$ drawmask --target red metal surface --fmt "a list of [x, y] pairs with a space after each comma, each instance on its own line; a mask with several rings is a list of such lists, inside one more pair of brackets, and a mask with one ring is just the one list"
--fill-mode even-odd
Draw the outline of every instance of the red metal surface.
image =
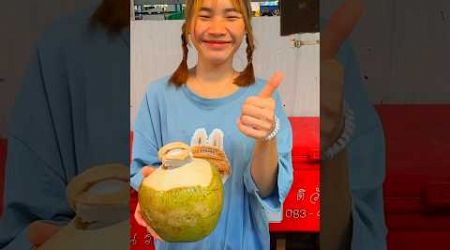
[[130, 191], [130, 246], [129, 250], [154, 250], [154, 244], [153, 239], [150, 235], [145, 228], [137, 224], [136, 220], [134, 218], [134, 214], [138, 199], [137, 196], [137, 192], [132, 189]]
[[319, 232], [320, 218], [320, 189], [319, 185], [320, 181], [320, 167], [319, 163], [320, 155], [320, 138], [319, 134], [320, 124], [319, 118], [315, 117], [290, 117], [293, 134], [293, 144], [292, 157], [294, 172], [294, 180], [290, 191], [283, 205], [283, 220], [279, 223], [270, 223], [270, 232]]
[[448, 246], [448, 240], [450, 236], [450, 162], [449, 158], [450, 146], [450, 105], [378, 105], [376, 108], [380, 116], [385, 134], [386, 148], [386, 178], [384, 186], [384, 200], [387, 226], [388, 230], [388, 248], [392, 250], [408, 249], [412, 250], [427, 249], [443, 249], [443, 246]]
[[[448, 192], [450, 185], [450, 160], [448, 156], [450, 151], [450, 105], [380, 105], [376, 107], [381, 118], [385, 134], [387, 171], [384, 187], [385, 195], [385, 209], [387, 213], [420, 213], [427, 212], [435, 206], [440, 207], [449, 202]], [[446, 210], [450, 215], [450, 209]]]

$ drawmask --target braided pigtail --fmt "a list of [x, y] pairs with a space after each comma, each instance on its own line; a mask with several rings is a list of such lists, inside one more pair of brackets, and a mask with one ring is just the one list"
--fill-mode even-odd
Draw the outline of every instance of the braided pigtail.
[[248, 62], [246, 67], [245, 68], [235, 80], [235, 84], [242, 87], [251, 85], [255, 82], [255, 78], [253, 65], [252, 60], [253, 62], [254, 42], [253, 38], [251, 35], [247, 35], [246, 37], [247, 49], [246, 47], [247, 60]]
[[188, 61], [188, 41], [186, 35], [186, 24], [187, 23], [183, 24], [182, 31], [183, 31], [181, 36], [183, 53], [183, 58], [181, 62], [176, 70], [172, 75], [170, 79], [171, 84], [172, 83], [176, 85], [175, 86], [179, 87], [186, 83], [187, 80], [189, 75], [188, 64], [187, 59]]

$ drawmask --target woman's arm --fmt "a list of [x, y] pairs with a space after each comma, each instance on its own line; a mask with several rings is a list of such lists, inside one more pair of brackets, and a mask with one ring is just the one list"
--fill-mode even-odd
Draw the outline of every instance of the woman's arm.
[[276, 136], [268, 139], [268, 136], [275, 130], [279, 130], [276, 118], [277, 106], [281, 104], [276, 102], [273, 96], [277, 88], [281, 83], [283, 77], [281, 73], [275, 73], [258, 95], [247, 98], [242, 108], [242, 113], [238, 125], [241, 132], [246, 135], [255, 139], [255, 144], [251, 162], [251, 175], [258, 189], [258, 193], [262, 197], [270, 196], [276, 184], [278, 165], [278, 153]]
[[276, 184], [276, 180], [278, 168], [278, 159], [277, 142], [275, 137], [271, 140], [267, 141], [257, 141], [254, 148], [251, 167], [251, 174], [259, 190], [260, 197], [265, 197], [271, 194]]

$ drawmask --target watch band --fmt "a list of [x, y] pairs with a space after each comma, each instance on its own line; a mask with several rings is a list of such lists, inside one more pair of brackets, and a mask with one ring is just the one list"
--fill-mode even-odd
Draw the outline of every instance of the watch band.
[[333, 158], [341, 151], [346, 147], [350, 140], [354, 132], [355, 126], [354, 117], [354, 113], [346, 102], [344, 102], [344, 128], [339, 138], [329, 147], [324, 151], [322, 153], [322, 160], [325, 161], [329, 160]]
[[272, 132], [263, 140], [268, 141], [269, 141], [273, 139], [278, 133], [280, 128], [280, 123], [279, 118], [275, 116], [275, 126]]

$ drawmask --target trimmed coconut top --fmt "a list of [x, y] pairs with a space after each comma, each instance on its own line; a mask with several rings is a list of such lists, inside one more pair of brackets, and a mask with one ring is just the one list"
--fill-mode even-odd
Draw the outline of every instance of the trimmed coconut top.
[[201, 159], [194, 159], [193, 161], [180, 167], [175, 168], [171, 169], [167, 169], [159, 168], [143, 180], [142, 184], [157, 191], [167, 191], [171, 189], [178, 188], [197, 186], [205, 187], [209, 186], [213, 175], [211, 167], [209, 162], [205, 160]]
[[106, 205], [109, 204], [128, 204], [129, 190], [129, 167], [121, 164], [114, 164], [105, 164], [92, 167], [72, 179], [69, 183], [66, 189], [66, 194], [72, 209], [76, 210], [76, 204]]

